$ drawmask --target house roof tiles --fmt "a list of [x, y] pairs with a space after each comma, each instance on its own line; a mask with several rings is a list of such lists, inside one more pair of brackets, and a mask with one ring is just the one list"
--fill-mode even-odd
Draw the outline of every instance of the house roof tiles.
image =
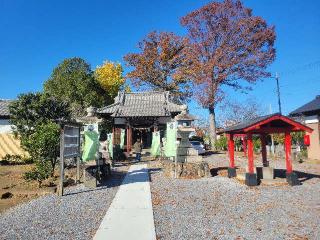
[[0, 117], [9, 117], [10, 113], [9, 112], [9, 104], [14, 100], [8, 100], [0, 99]]
[[319, 94], [316, 98], [302, 106], [298, 108], [290, 113], [290, 116], [296, 116], [301, 114], [305, 114], [307, 115], [320, 113], [320, 96]]

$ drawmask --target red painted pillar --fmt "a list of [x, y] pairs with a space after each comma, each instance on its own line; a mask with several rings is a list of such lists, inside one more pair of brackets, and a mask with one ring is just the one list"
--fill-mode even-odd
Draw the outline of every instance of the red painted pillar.
[[250, 174], [254, 174], [254, 162], [253, 147], [252, 134], [248, 133], [250, 134], [247, 134], [248, 148], [248, 170]]
[[286, 164], [287, 174], [292, 173], [293, 170], [292, 169], [291, 152], [291, 137], [290, 132], [285, 132], [285, 150], [286, 160]]
[[243, 136], [242, 138], [243, 144], [243, 148], [245, 158], [247, 155], [247, 140], [245, 136]]
[[234, 168], [235, 167], [234, 158], [234, 143], [233, 134], [228, 134], [228, 147], [230, 168]]
[[263, 166], [266, 167], [269, 165], [267, 159], [266, 143], [266, 136], [265, 134], [261, 134], [260, 136], [261, 144], [261, 148], [262, 158]]

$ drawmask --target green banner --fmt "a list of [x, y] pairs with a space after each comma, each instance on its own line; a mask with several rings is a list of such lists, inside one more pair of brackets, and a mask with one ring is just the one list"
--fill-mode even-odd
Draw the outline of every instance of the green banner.
[[121, 129], [120, 142], [120, 149], [123, 149], [124, 147], [125, 132], [125, 129]]
[[85, 139], [84, 143], [84, 147], [83, 151], [82, 160], [85, 161], [95, 160], [97, 151], [99, 146], [99, 135], [96, 131], [92, 130], [88, 130], [84, 132]]
[[155, 157], [158, 156], [160, 156], [160, 132], [158, 131], [152, 133], [152, 140], [151, 151], [151, 155]]
[[108, 136], [108, 147], [109, 155], [113, 160], [113, 135], [114, 134], [110, 133], [106, 136]]
[[177, 126], [176, 122], [168, 122], [166, 128], [166, 137], [164, 145], [164, 155], [167, 157], [174, 157], [176, 156], [176, 152]]

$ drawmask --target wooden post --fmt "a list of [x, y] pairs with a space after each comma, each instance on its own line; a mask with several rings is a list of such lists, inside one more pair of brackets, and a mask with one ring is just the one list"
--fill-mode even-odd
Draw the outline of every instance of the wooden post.
[[269, 165], [267, 159], [266, 143], [266, 136], [265, 134], [261, 134], [260, 136], [261, 144], [261, 149], [262, 157], [263, 167], [268, 167]]
[[242, 137], [243, 144], [243, 148], [244, 156], [247, 157], [247, 140], [245, 136]]
[[290, 131], [286, 131], [285, 134], [285, 145], [286, 163], [286, 178], [288, 183], [292, 186], [299, 185], [301, 184], [296, 173], [293, 172], [292, 162], [291, 155], [291, 138]]
[[129, 155], [130, 151], [129, 149], [130, 149], [129, 143], [130, 145], [129, 138], [129, 125], [127, 125], [126, 128], [126, 141], [127, 139], [126, 143], [127, 141], [126, 147], [127, 145], [127, 152]]
[[63, 192], [64, 174], [64, 128], [62, 125], [62, 128], [60, 132], [60, 182], [58, 194], [59, 196], [63, 196]]
[[233, 134], [229, 134], [227, 135], [228, 139], [228, 145], [229, 161], [228, 176], [229, 178], [233, 177], [236, 177], [235, 160], [234, 159], [234, 143]]
[[76, 177], [76, 183], [80, 183], [80, 157], [76, 157], [77, 170]]
[[131, 152], [132, 146], [132, 129], [129, 125], [129, 154]]
[[229, 160], [229, 164], [230, 168], [234, 168], [235, 167], [234, 158], [234, 143], [233, 134], [228, 134], [228, 144]]
[[287, 174], [293, 173], [291, 172], [293, 171], [292, 168], [291, 151], [291, 137], [290, 132], [285, 132], [285, 147], [286, 163], [286, 169]]
[[79, 135], [78, 141], [79, 149], [78, 147], [79, 156], [76, 158], [77, 162], [77, 173], [76, 182], [79, 183], [80, 183], [80, 156], [81, 158], [80, 153], [80, 146], [81, 140], [80, 142], [81, 134], [81, 130], [79, 126], [78, 131], [79, 131], [78, 134], [79, 134], [78, 137]]
[[248, 168], [249, 174], [254, 174], [254, 162], [253, 147], [252, 134], [248, 133], [250, 134], [247, 134], [248, 148]]
[[248, 173], [246, 173], [245, 181], [246, 185], [251, 186], [256, 186], [257, 184], [257, 176], [255, 172], [254, 174], [254, 156], [253, 147], [252, 134], [250, 133], [247, 134], [248, 148]]

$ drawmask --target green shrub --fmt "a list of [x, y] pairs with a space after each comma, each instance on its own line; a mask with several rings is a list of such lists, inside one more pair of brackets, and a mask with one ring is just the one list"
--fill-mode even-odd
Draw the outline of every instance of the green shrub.
[[257, 154], [261, 149], [261, 141], [259, 136], [253, 136], [253, 144], [254, 150]]
[[32, 163], [32, 159], [31, 159], [28, 157], [20, 155], [15, 155], [7, 154], [2, 158], [1, 162], [0, 160], [1, 165], [9, 165], [24, 164], [28, 164]]
[[221, 136], [220, 138], [216, 140], [215, 144], [215, 148], [218, 150], [227, 150], [227, 137], [225, 136]]
[[24, 175], [24, 179], [28, 181], [34, 180], [39, 182], [39, 187], [41, 187], [43, 181], [49, 178], [51, 171], [51, 165], [49, 162], [43, 161], [38, 161], [35, 166], [32, 170], [25, 173]]
[[50, 175], [53, 176], [54, 171], [58, 156], [59, 156], [60, 131], [60, 127], [55, 123], [51, 122], [47, 122], [42, 124], [37, 127], [35, 131], [31, 136], [29, 143], [29, 152], [32, 158], [35, 162], [48, 161], [51, 165]]

